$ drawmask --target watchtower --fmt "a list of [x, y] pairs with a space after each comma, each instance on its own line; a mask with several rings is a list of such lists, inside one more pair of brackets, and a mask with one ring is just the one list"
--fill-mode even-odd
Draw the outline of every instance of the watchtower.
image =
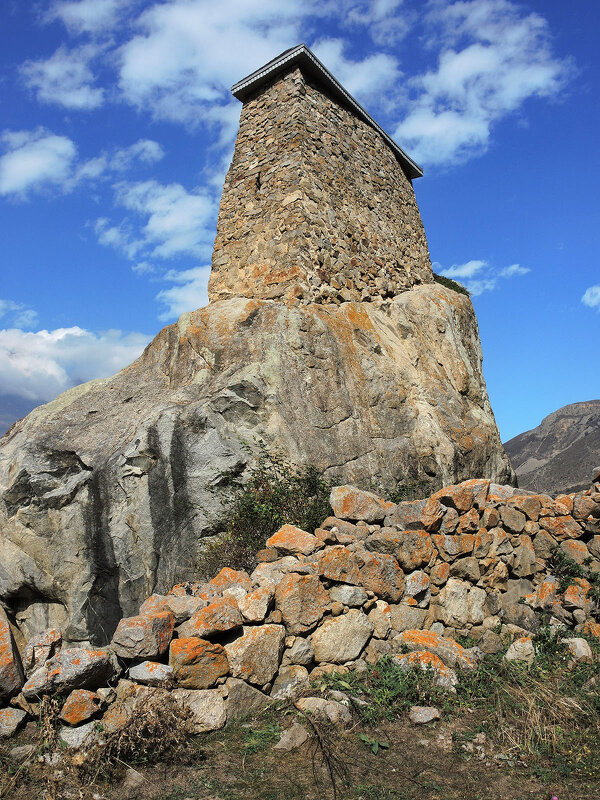
[[210, 301], [239, 296], [300, 302], [338, 303], [346, 301], [371, 301], [395, 295], [417, 284], [434, 280], [425, 235], [411, 181], [423, 174], [421, 168], [391, 139], [304, 44], [288, 50], [236, 84], [231, 91], [243, 104], [235, 150], [222, 193], [209, 287]]

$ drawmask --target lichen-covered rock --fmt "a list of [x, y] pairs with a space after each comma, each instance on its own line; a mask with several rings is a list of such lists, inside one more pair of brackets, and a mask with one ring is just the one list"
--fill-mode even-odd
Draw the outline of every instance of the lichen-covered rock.
[[16, 734], [21, 726], [25, 723], [27, 713], [21, 709], [15, 708], [4, 708], [0, 710], [0, 739], [9, 738]]
[[329, 601], [329, 597], [316, 575], [302, 575], [291, 573], [284, 577], [277, 587], [275, 594], [276, 608], [280, 611], [288, 633], [295, 634], [305, 633], [313, 629], [323, 616], [325, 607]]
[[386, 602], [379, 599], [368, 615], [369, 620], [373, 626], [373, 636], [379, 639], [385, 639], [391, 630], [391, 606]]
[[101, 710], [101, 698], [97, 693], [83, 689], [76, 689], [71, 692], [67, 698], [60, 712], [60, 719], [68, 724], [72, 726], [78, 725], [96, 715]]
[[373, 553], [365, 552], [360, 555], [361, 564], [360, 569], [360, 582], [365, 589], [373, 592], [382, 599], [395, 604], [402, 596], [404, 589], [404, 574], [397, 561], [392, 555], [381, 553]]
[[176, 702], [191, 714], [191, 726], [194, 733], [202, 733], [220, 729], [226, 724], [227, 716], [225, 701], [220, 691], [213, 689], [202, 690], [182, 689], [176, 689], [171, 693]]
[[238, 586], [248, 591], [251, 586], [251, 581], [249, 575], [243, 570], [235, 570], [224, 566], [216, 576], [209, 581], [209, 585], [221, 592], [227, 589]]
[[359, 571], [354, 554], [345, 547], [341, 545], [336, 545], [324, 549], [318, 556], [318, 570], [320, 575], [325, 578], [348, 584], [355, 585], [359, 583]]
[[10, 626], [4, 610], [0, 607], [0, 700], [7, 699], [18, 693], [23, 684], [24, 679], [20, 657], [14, 641]]
[[311, 639], [314, 650], [316, 662], [340, 664], [357, 659], [373, 632], [373, 624], [363, 612], [353, 608], [346, 614], [339, 617], [327, 619], [315, 632]]
[[532, 663], [535, 657], [535, 649], [532, 641], [530, 637], [524, 636], [515, 640], [510, 646], [503, 658], [508, 661], [513, 661], [524, 662], [528, 664]]
[[104, 685], [116, 675], [118, 670], [114, 653], [108, 650], [92, 650], [81, 648], [75, 648], [68, 650], [63, 649], [57, 656], [50, 659], [40, 668], [33, 673], [22, 688], [22, 693], [26, 699], [33, 700], [45, 694], [62, 693], [80, 688], [89, 689], [95, 689]]
[[243, 598], [238, 601], [238, 606], [244, 620], [251, 622], [262, 622], [267, 615], [271, 606], [274, 596], [274, 586], [264, 585], [258, 587], [249, 593]]
[[179, 626], [178, 633], [180, 638], [194, 637], [201, 638], [234, 630], [242, 626], [243, 621], [237, 601], [232, 597], [222, 597], [210, 603], [196, 612], [188, 621]]
[[384, 532], [372, 534], [366, 542], [367, 550], [393, 555], [404, 570], [412, 571], [428, 564], [435, 552], [435, 548], [432, 541], [432, 536], [423, 530], [412, 530], [404, 532], [392, 533]]
[[172, 637], [175, 624], [175, 616], [169, 611], [149, 611], [146, 613], [126, 618], [120, 621], [114, 634], [111, 644], [112, 649], [121, 657], [130, 659], [139, 658], [155, 658], [162, 655], [168, 648]]
[[229, 663], [232, 676], [245, 680], [256, 685], [263, 686], [271, 681], [278, 669], [283, 651], [285, 636], [285, 630], [282, 625], [267, 624], [262, 626], [252, 627], [244, 627], [242, 636], [225, 646], [225, 650]]
[[176, 626], [189, 619], [194, 613], [208, 604], [209, 600], [190, 594], [182, 594], [184, 595], [171, 594], [165, 595], [153, 594], [140, 606], [139, 615], [144, 615], [148, 613], [160, 611], [166, 611], [172, 613], [174, 617]]
[[295, 706], [302, 711], [313, 715], [333, 724], [340, 724], [345, 725], [351, 723], [352, 717], [348, 708], [343, 704], [336, 701], [318, 697], [305, 697], [296, 701]]
[[307, 669], [303, 666], [299, 665], [289, 665], [287, 666], [282, 666], [273, 684], [270, 695], [272, 699], [280, 700], [289, 699], [297, 696], [309, 687], [310, 682]]
[[23, 652], [23, 667], [26, 675], [30, 675], [34, 671], [43, 665], [46, 661], [59, 653], [62, 645], [62, 635], [60, 631], [56, 629], [48, 629], [29, 640]]
[[451, 639], [443, 637], [433, 631], [423, 630], [408, 630], [399, 634], [393, 641], [398, 645], [402, 645], [410, 651], [427, 651], [437, 656], [448, 666], [452, 668], [458, 667], [462, 669], [472, 669], [476, 666], [476, 662], [472, 655], [468, 654], [462, 646]]
[[539, 525], [558, 541], [570, 538], [578, 538], [582, 534], [582, 529], [578, 522], [573, 519], [569, 514], [556, 517], [546, 516], [539, 518]]
[[382, 521], [387, 515], [391, 514], [394, 508], [394, 504], [379, 497], [371, 492], [360, 490], [353, 486], [344, 485], [333, 488], [330, 497], [330, 503], [335, 516], [344, 520], [362, 520], [366, 522], [375, 522]]
[[228, 674], [229, 670], [229, 663], [223, 646], [195, 637], [182, 637], [174, 640], [171, 644], [169, 654], [169, 665], [179, 686], [191, 689], [206, 689], [212, 686], [217, 682], [218, 678]]
[[225, 685], [227, 696], [225, 704], [226, 708], [227, 723], [229, 723], [252, 714], [260, 712], [262, 710], [272, 702], [270, 698], [254, 687], [242, 680], [237, 678], [228, 678]]
[[323, 545], [317, 537], [293, 525], [285, 524], [274, 534], [267, 540], [266, 546], [270, 548], [275, 548], [281, 553], [285, 555], [289, 554], [294, 555], [300, 553], [304, 555], [308, 555]]
[[164, 686], [170, 684], [174, 677], [174, 671], [171, 666], [159, 662], [149, 661], [144, 661], [129, 668], [128, 673], [130, 679], [134, 682], [149, 686]]

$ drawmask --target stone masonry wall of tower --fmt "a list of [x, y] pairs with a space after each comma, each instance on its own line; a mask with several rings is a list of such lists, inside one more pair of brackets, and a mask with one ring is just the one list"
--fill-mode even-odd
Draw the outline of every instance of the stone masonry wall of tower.
[[209, 289], [210, 301], [238, 296], [301, 302], [338, 303], [346, 301], [377, 301], [398, 294], [416, 284], [432, 282], [433, 277], [425, 234], [411, 183], [389, 147], [375, 130], [331, 98], [296, 69], [278, 78], [243, 105], [234, 156], [226, 178], [220, 208]]

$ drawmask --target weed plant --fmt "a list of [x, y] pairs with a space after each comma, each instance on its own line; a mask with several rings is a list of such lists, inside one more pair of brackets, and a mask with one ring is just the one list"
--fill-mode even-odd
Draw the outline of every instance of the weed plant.
[[230, 493], [229, 513], [224, 535], [204, 551], [197, 568], [202, 576], [211, 576], [224, 566], [240, 569], [253, 569], [256, 551], [265, 547], [265, 541], [284, 524], [292, 524], [310, 532], [317, 528], [330, 513], [329, 497], [331, 486], [314, 467], [299, 468], [292, 465], [279, 455], [267, 452], [261, 443], [259, 456], [245, 481], [233, 474], [220, 476], [218, 484], [221, 490], [225, 487]]

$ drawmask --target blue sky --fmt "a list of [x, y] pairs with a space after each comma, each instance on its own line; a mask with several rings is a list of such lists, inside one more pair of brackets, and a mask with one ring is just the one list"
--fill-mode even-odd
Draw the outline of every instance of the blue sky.
[[222, 181], [232, 152], [240, 105], [229, 94], [230, 85], [286, 48], [304, 40], [374, 117], [426, 171], [414, 184], [436, 268], [470, 287], [480, 326], [488, 388], [503, 440], [538, 424], [542, 417], [564, 404], [600, 397], [597, 342], [600, 325], [600, 148], [600, 58], [597, 45], [600, 9], [596, 1], [532, 0], [520, 4], [503, 0], [261, 0], [171, 0], [165, 3], [140, 0], [4, 0], [0, 31], [0, 225], [2, 264], [0, 303], [0, 429], [33, 406], [82, 381], [111, 374], [136, 357], [161, 326], [206, 303], [206, 286]]

